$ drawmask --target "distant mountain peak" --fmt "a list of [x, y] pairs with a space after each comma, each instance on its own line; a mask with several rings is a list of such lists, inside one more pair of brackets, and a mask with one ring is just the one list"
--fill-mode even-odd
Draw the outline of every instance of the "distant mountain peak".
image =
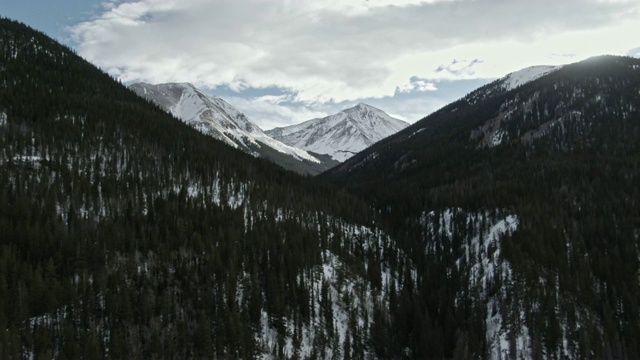
[[[250, 121], [246, 116], [224, 100], [214, 95], [208, 94], [200, 90], [190, 83], [184, 82], [182, 83], [166, 83], [157, 85], [142, 83], [131, 84], [130, 88], [139, 95], [152, 101], [176, 117], [203, 133], [214, 137], [233, 147], [241, 149], [255, 156], [271, 158], [283, 158], [282, 165], [300, 162], [312, 163], [319, 167], [322, 161], [303, 150], [282, 143], [269, 137], [255, 124]], [[315, 170], [301, 171], [316, 173], [327, 168], [323, 166]]]
[[363, 103], [358, 103], [358, 104], [350, 108], [345, 109], [340, 112], [342, 112], [351, 114], [352, 113], [358, 113], [376, 115], [387, 114], [381, 110], [371, 105], [370, 105]]
[[408, 126], [408, 123], [390, 116], [383, 111], [373, 106], [361, 102], [354, 106], [343, 110], [333, 115], [323, 118], [310, 120], [297, 125], [272, 129], [265, 133], [286, 144], [304, 149], [316, 153], [329, 155], [335, 160], [342, 162], [376, 142], [401, 130]]

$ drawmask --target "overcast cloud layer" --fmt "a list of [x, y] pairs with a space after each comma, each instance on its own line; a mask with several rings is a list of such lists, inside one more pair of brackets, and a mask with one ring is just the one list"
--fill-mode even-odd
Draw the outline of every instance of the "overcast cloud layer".
[[[432, 105], [413, 108], [419, 111], [434, 106], [433, 95], [439, 91], [439, 82], [466, 79], [491, 79], [530, 65], [569, 63], [600, 54], [626, 54], [640, 46], [640, 5], [639, 1], [611, 0], [556, 1], [538, 0], [436, 0], [432, 1], [400, 0], [142, 0], [105, 2], [102, 14], [70, 28], [78, 53], [125, 82], [144, 81], [152, 83], [173, 82], [191, 82], [200, 87], [229, 89], [239, 94], [238, 101], [251, 99], [241, 95], [250, 89], [276, 89], [285, 94], [278, 97], [253, 97], [260, 103], [244, 104], [273, 112], [268, 128], [273, 126], [281, 115], [284, 123], [297, 122], [303, 116], [324, 114], [323, 106], [367, 99], [387, 99], [388, 106], [400, 109], [419, 98]], [[411, 121], [418, 120], [406, 111], [397, 115]], [[391, 105], [391, 99], [408, 103]], [[400, 96], [413, 93], [414, 97]]]

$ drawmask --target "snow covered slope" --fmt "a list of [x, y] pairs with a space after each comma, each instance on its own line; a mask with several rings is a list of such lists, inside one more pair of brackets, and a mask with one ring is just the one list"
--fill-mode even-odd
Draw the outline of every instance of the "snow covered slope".
[[[505, 76], [494, 81], [480, 88], [475, 90], [460, 100], [472, 105], [479, 103], [491, 97], [496, 96], [515, 89], [521, 86], [534, 81], [544, 76], [552, 73], [562, 68], [562, 65], [557, 66], [543, 65], [538, 66], [532, 66], [510, 73]], [[453, 111], [458, 110], [455, 107]]]
[[188, 83], [171, 83], [155, 85], [143, 83], [136, 83], [129, 87], [139, 95], [154, 102], [178, 118], [205, 134], [210, 135], [232, 146], [246, 151], [255, 156], [262, 156], [266, 153], [273, 153], [273, 151], [262, 147], [268, 147], [280, 153], [294, 158], [298, 160], [319, 164], [320, 160], [303, 150], [286, 145], [266, 135], [258, 126], [253, 123], [242, 113], [220, 98], [205, 93]]
[[334, 115], [323, 118], [309, 120], [300, 124], [287, 127], [277, 128], [266, 131], [268, 135], [288, 145], [321, 154], [328, 154], [335, 160], [342, 162], [378, 141], [403, 129], [410, 124], [392, 117], [383, 111], [372, 106], [360, 103], [356, 106], [342, 111]]
[[563, 66], [546, 66], [534, 66], [522, 69], [509, 74], [502, 78], [503, 82], [503, 86], [506, 91], [511, 90], [516, 88], [527, 83], [535, 80], [541, 77], [557, 70]]

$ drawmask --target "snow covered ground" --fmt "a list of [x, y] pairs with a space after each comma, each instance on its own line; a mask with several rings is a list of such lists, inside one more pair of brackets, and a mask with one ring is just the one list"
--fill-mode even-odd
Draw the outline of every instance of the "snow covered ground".
[[503, 87], [504, 85], [505, 90], [511, 90], [530, 82], [550, 73], [560, 69], [563, 66], [532, 66], [509, 74], [503, 78], [504, 80]]

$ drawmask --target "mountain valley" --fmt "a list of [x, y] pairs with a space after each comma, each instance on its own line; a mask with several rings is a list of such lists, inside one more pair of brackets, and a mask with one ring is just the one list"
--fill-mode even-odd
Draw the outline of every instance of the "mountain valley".
[[602, 56], [559, 67], [539, 66], [508, 74], [410, 125], [364, 103], [334, 115], [264, 132], [231, 105], [186, 83], [124, 85], [44, 34], [12, 20], [0, 19], [0, 324], [0, 359], [188, 359], [233, 358], [288, 359], [473, 359], [616, 359], [640, 356], [640, 58]]

